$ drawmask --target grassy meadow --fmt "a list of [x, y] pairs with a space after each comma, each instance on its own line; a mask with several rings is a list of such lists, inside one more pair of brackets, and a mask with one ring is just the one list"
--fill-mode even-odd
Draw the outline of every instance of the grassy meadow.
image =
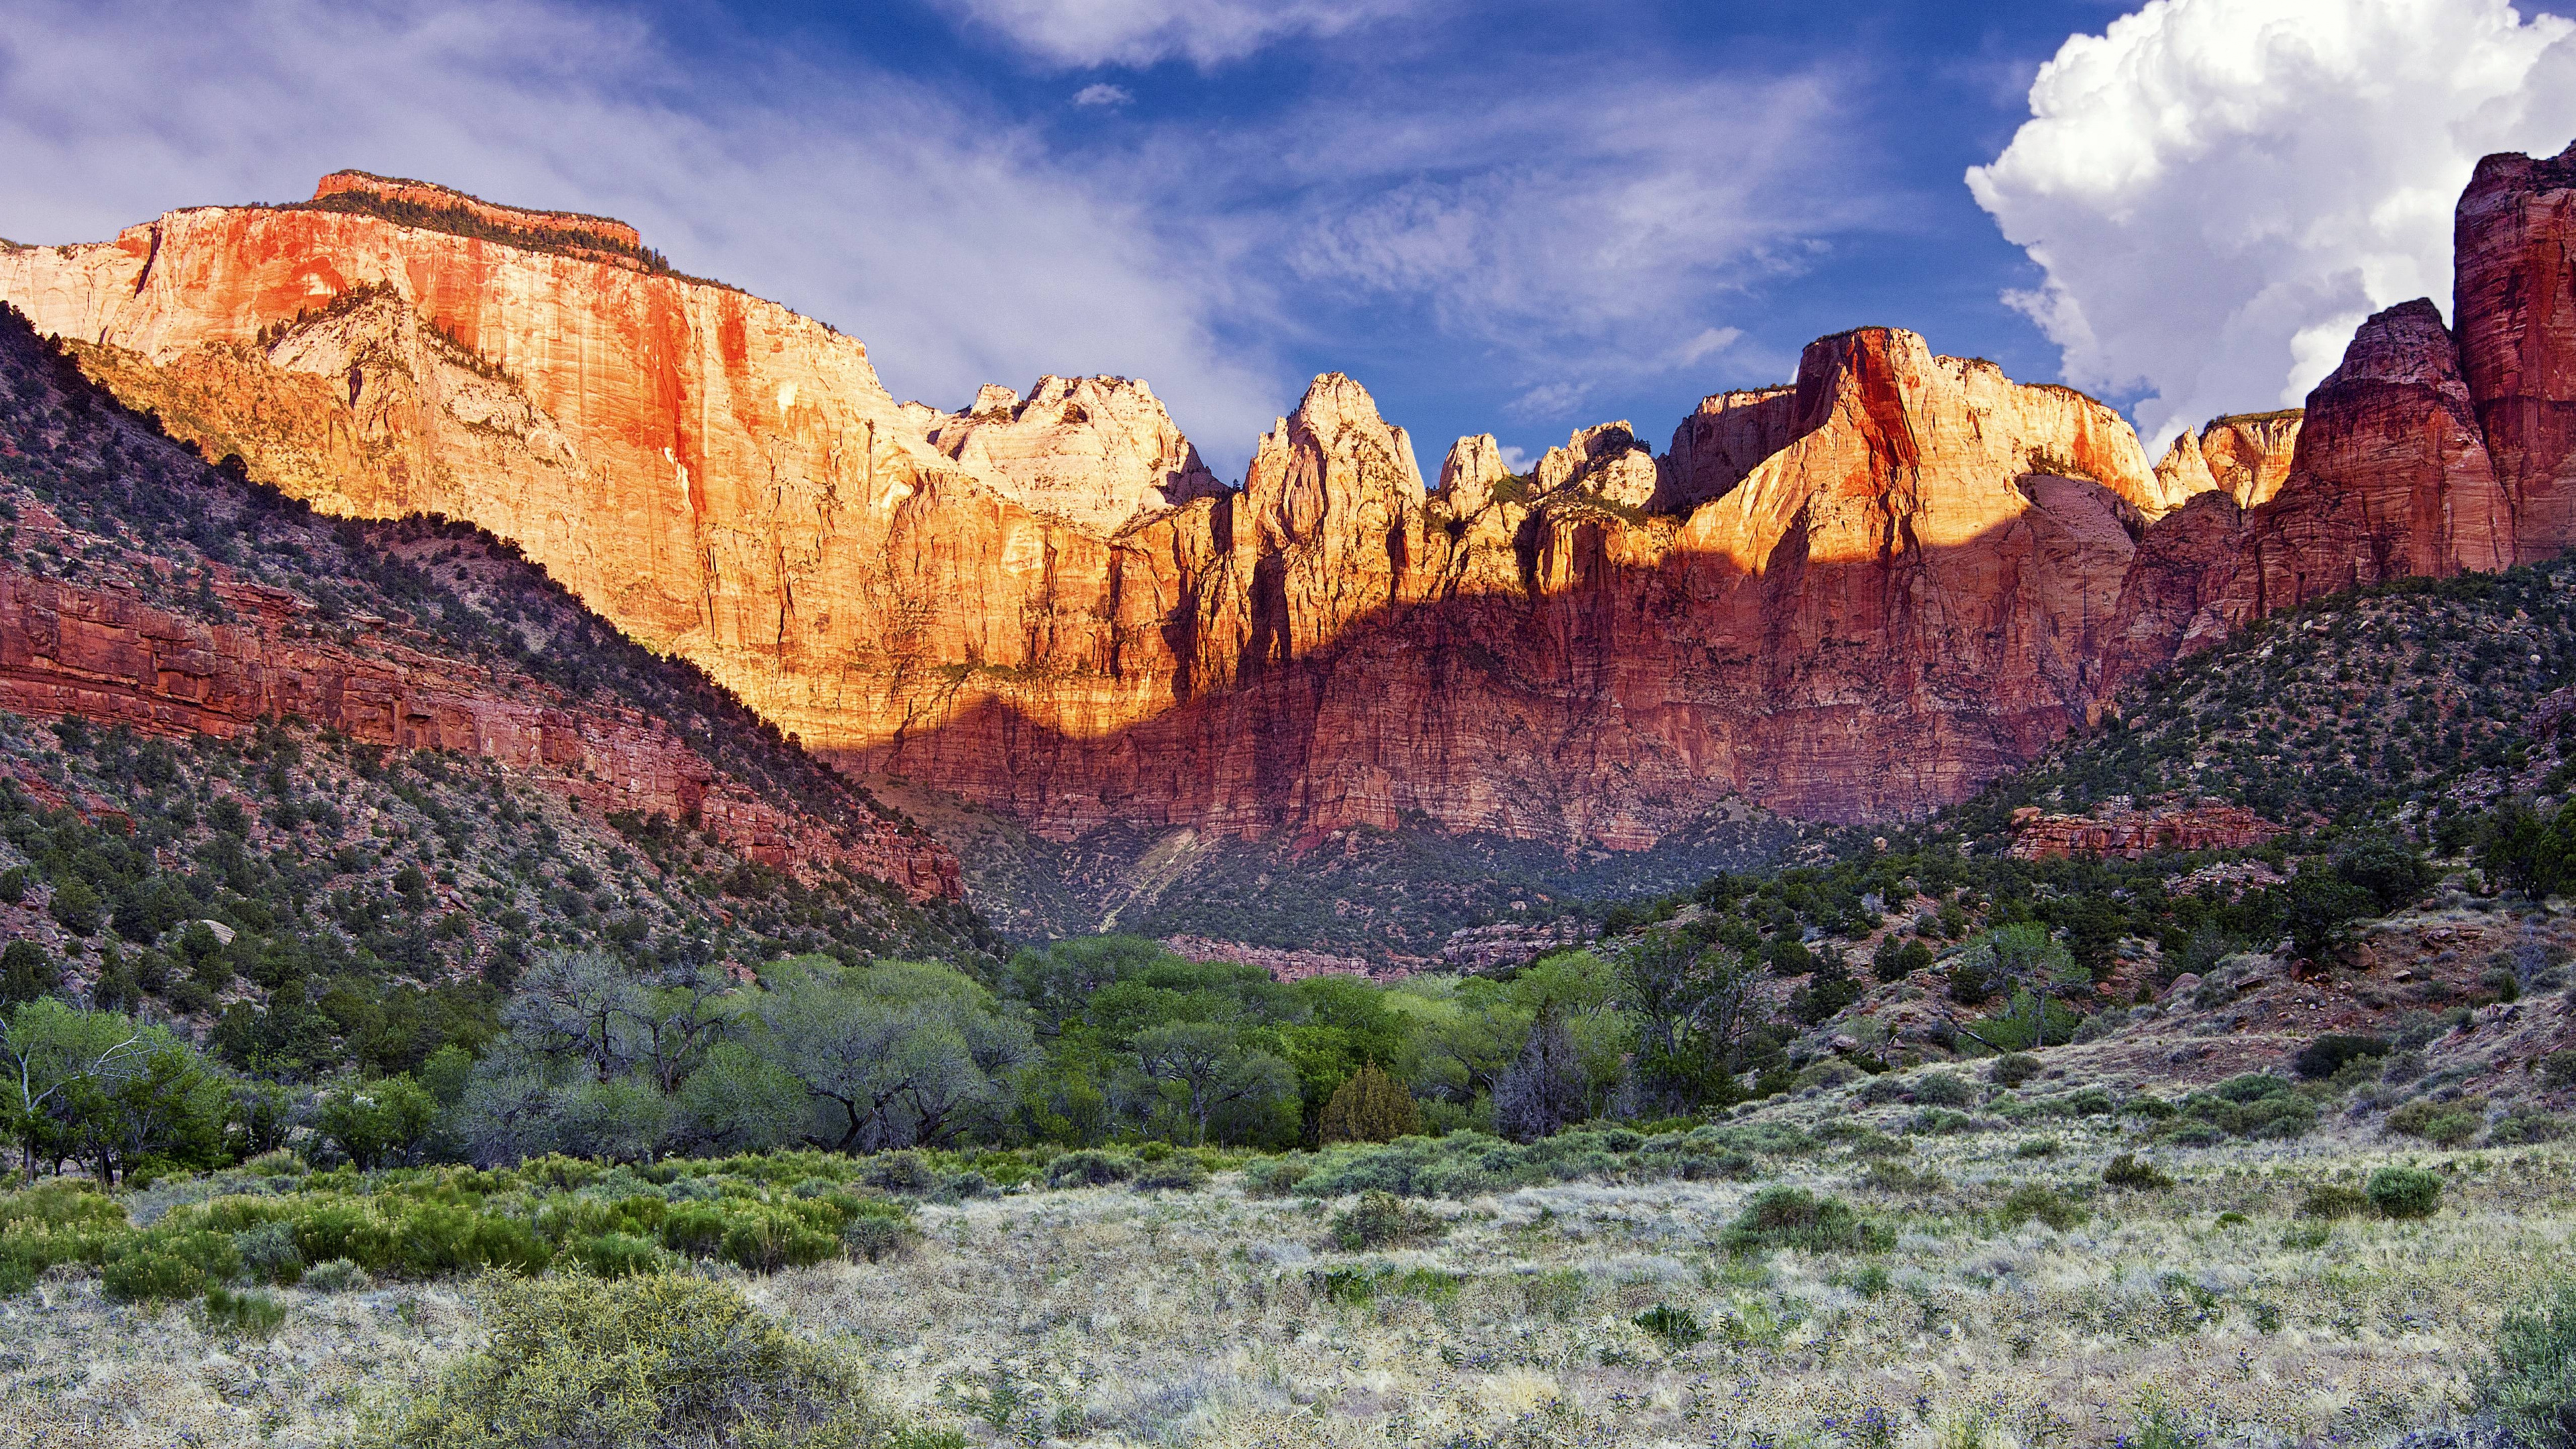
[[[894, 1192], [871, 1185], [865, 1158], [845, 1185], [759, 1186], [736, 1165], [690, 1166], [659, 1186], [631, 1168], [498, 1184], [480, 1205], [556, 1238], [549, 1280], [607, 1272], [617, 1287], [683, 1274], [740, 1291], [764, 1318], [844, 1364], [884, 1443], [1995, 1446], [2376, 1443], [2470, 1419], [2500, 1318], [2563, 1264], [2576, 1214], [2576, 1161], [2557, 1145], [2444, 1153], [2336, 1123], [2294, 1140], [2155, 1147], [2148, 1173], [2103, 1173], [2143, 1135], [2114, 1116], [2013, 1126], [1978, 1112], [1927, 1132], [1921, 1110], [1817, 1092], [1688, 1134], [1600, 1133], [1514, 1184], [1450, 1197], [1299, 1192], [1362, 1181], [1393, 1148], [1282, 1158], [1179, 1153], [1097, 1186], [1095, 1162], [1002, 1187], [896, 1160]], [[509, 1268], [427, 1272], [334, 1259], [252, 1294], [276, 1321], [195, 1301], [115, 1301], [108, 1273], [65, 1261], [0, 1306], [0, 1445], [327, 1444], [376, 1433], [494, 1332], [484, 1307]], [[748, 1269], [724, 1250], [602, 1255], [579, 1232], [710, 1201], [757, 1213], [761, 1196], [830, 1191], [906, 1215], [901, 1237]], [[121, 1204], [144, 1234], [207, 1220], [231, 1202], [371, 1197], [347, 1172], [249, 1183], [240, 1175], [156, 1185]], [[2387, 1217], [2359, 1189], [2393, 1161], [2427, 1168], [2441, 1189], [2428, 1217]], [[379, 1192], [460, 1203], [458, 1170], [382, 1176]]]

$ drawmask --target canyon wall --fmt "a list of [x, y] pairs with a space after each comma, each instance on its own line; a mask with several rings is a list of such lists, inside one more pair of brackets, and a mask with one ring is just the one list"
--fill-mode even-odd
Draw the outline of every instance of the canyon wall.
[[1351, 378], [1327, 374], [1261, 441], [1239, 490], [1218, 483], [1142, 382], [1043, 377], [1028, 394], [990, 386], [961, 414], [891, 399], [856, 340], [737, 291], [585, 250], [510, 222], [456, 224], [411, 182], [370, 215], [370, 178], [326, 180], [329, 206], [178, 211], [97, 246], [0, 252], [0, 295], [73, 344], [90, 372], [178, 433], [327, 510], [372, 517], [446, 513], [504, 535], [632, 636], [696, 661], [767, 717], [834, 759], [999, 805], [1060, 838], [1112, 821], [1247, 835], [1409, 823], [1635, 848], [1733, 796], [1833, 819], [1913, 813], [1956, 799], [2107, 707], [2121, 682], [2269, 611], [2355, 584], [2551, 555], [2576, 535], [2576, 321], [2564, 251], [2569, 159], [2490, 158], [2463, 200], [2458, 338], [2422, 303], [2374, 317], [2304, 414], [2222, 419], [2151, 464], [2127, 422], [2095, 400], [1934, 353], [1913, 333], [1870, 328], [1813, 343], [1791, 386], [1711, 396], [1656, 457], [1625, 422], [1582, 430], [1516, 477], [1490, 437], [1461, 439], [1428, 485], [1413, 443]]

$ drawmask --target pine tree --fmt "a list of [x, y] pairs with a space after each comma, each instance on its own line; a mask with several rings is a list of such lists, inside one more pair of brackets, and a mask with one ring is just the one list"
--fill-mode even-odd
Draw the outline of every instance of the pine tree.
[[1349, 1141], [1386, 1142], [1422, 1131], [1418, 1110], [1412, 1095], [1402, 1082], [1371, 1064], [1366, 1064], [1337, 1088], [1322, 1111], [1318, 1132], [1322, 1142]]

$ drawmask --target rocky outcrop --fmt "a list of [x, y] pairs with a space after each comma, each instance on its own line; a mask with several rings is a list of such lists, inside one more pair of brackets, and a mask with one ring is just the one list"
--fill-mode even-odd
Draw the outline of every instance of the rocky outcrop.
[[1706, 397], [1673, 433], [1654, 507], [1660, 512], [1683, 513], [1727, 493], [1761, 462], [1781, 451], [1792, 441], [1798, 411], [1795, 386], [1723, 393]]
[[2226, 608], [2233, 622], [2260, 616], [2320, 596], [2401, 576], [2447, 577], [2463, 570], [2493, 570], [2513, 563], [2514, 520], [2487, 453], [2453, 339], [2432, 302], [2420, 299], [2376, 314], [2363, 324], [2337, 370], [2309, 395], [2298, 456], [2280, 494], [2255, 511]]
[[1260, 969], [1279, 982], [1292, 982], [1322, 976], [1357, 976], [1383, 980], [1399, 980], [1414, 973], [1404, 965], [1379, 966], [1360, 956], [1338, 956], [1327, 952], [1256, 946], [1195, 936], [1175, 936], [1164, 939], [1163, 946], [1187, 960], [1250, 966]]
[[2257, 507], [2275, 497], [2288, 479], [2304, 414], [2298, 409], [2259, 414], [2233, 415], [2212, 420], [2197, 433], [2185, 432], [2176, 438], [2155, 470], [2167, 497], [2189, 498], [2205, 491], [2223, 491], [2240, 509]]
[[1811, 344], [1792, 386], [1710, 396], [1656, 459], [1625, 422], [1580, 431], [1517, 478], [1491, 436], [1459, 440], [1427, 489], [1410, 439], [1353, 379], [1328, 373], [1260, 441], [1240, 489], [1222, 488], [1141, 382], [1042, 378], [1028, 396], [990, 386], [961, 414], [890, 399], [857, 341], [739, 292], [660, 271], [646, 253], [608, 266], [562, 235], [514, 245], [508, 216], [458, 222], [438, 197], [177, 212], [101, 246], [0, 252], [0, 292], [76, 345], [91, 372], [207, 449], [337, 513], [466, 517], [511, 540], [634, 637], [696, 661], [774, 722], [835, 759], [1004, 807], [1055, 837], [1114, 822], [1241, 835], [1411, 823], [1634, 848], [1735, 796], [1818, 817], [1904, 815], [1956, 799], [2104, 710], [2119, 684], [2264, 612], [2359, 582], [2529, 558], [2565, 545], [2567, 370], [2562, 163], [2489, 161], [2464, 203], [2459, 344], [2421, 307], [2375, 317], [2305, 415], [2219, 419], [2153, 466], [2114, 410], [2065, 388], [2023, 385], [1895, 329], [1860, 329]]
[[2016, 836], [2009, 852], [2018, 859], [2033, 860], [2075, 855], [2120, 856], [2134, 860], [2155, 853], [2251, 849], [2283, 833], [2283, 829], [2241, 806], [2205, 801], [2193, 805], [2139, 810], [2123, 804], [2110, 804], [2085, 816], [2054, 815], [2026, 805], [2015, 810], [2010, 821]]
[[2512, 512], [2514, 560], [2528, 562], [2552, 557], [2576, 537], [2576, 248], [2576, 144], [2552, 159], [2500, 154], [2481, 160], [2458, 206], [2455, 221], [2455, 320], [2463, 374], [2480, 430]]
[[1068, 378], [1041, 377], [1025, 401], [1010, 389], [987, 384], [967, 414], [941, 417], [926, 433], [929, 443], [968, 472], [1036, 514], [1058, 518], [1095, 535], [1110, 536], [1140, 515], [1222, 495], [1226, 490], [1171, 420], [1147, 383], [1116, 377]]

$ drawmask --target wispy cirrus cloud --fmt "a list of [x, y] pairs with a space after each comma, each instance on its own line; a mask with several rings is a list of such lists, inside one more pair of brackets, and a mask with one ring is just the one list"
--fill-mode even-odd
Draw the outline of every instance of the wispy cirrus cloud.
[[320, 173], [345, 166], [431, 178], [504, 201], [612, 214], [634, 222], [676, 261], [794, 305], [866, 339], [891, 388], [955, 406], [985, 380], [1023, 381], [1041, 371], [1108, 371], [1150, 377], [1174, 407], [1220, 438], [1253, 438], [1291, 385], [1272, 358], [1217, 342], [1213, 305], [1226, 294], [1200, 260], [1171, 252], [1130, 195], [1058, 166], [1039, 143], [974, 102], [867, 66], [821, 72], [784, 53], [755, 54], [712, 70], [646, 23], [559, 0], [469, 0], [436, 8], [278, 0], [186, 8], [140, 0], [21, 0], [0, 40], [0, 234], [44, 242], [96, 238], [174, 205], [301, 197]]
[[1040, 62], [1058, 67], [1145, 66], [1179, 58], [1204, 69], [1243, 58], [1271, 44], [1292, 38], [1331, 37], [1379, 21], [1423, 12], [1436, 0], [935, 0], [941, 9], [1008, 42]]

